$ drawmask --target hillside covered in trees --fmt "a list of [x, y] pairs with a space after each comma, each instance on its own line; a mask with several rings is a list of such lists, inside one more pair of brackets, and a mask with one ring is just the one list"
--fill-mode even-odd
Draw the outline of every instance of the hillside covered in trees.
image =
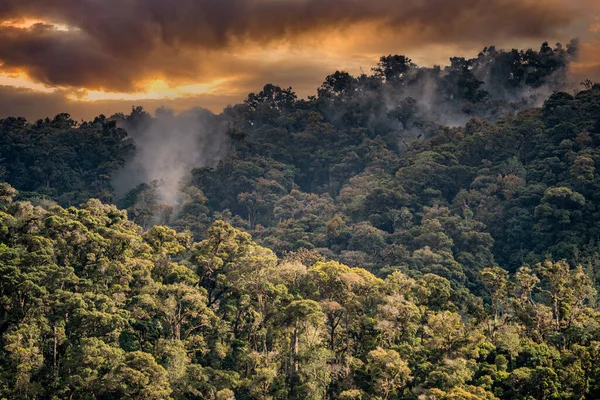
[[218, 115], [199, 109], [176, 115], [161, 108], [154, 116], [141, 109], [79, 123], [66, 114], [31, 123], [16, 117], [0, 121], [0, 272], [0, 398], [14, 399], [594, 399], [600, 397], [600, 310], [596, 299], [600, 275], [600, 85], [587, 80], [578, 91], [565, 91], [569, 64], [577, 53], [577, 41], [565, 46], [543, 44], [539, 51], [485, 49], [475, 59], [451, 58], [449, 67], [419, 67], [405, 56], [385, 55], [371, 73], [355, 77], [340, 70], [328, 76], [312, 98], [298, 99], [294, 91], [270, 84]]

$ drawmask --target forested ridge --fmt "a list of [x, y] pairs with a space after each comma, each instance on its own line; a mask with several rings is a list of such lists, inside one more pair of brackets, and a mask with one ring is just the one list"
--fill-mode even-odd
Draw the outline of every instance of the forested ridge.
[[[578, 52], [576, 40], [565, 46], [543, 44], [539, 51], [484, 49], [475, 59], [452, 58], [448, 67], [421, 68], [403, 55], [384, 56], [370, 74], [356, 77], [340, 70], [328, 76], [312, 98], [298, 99], [294, 91], [270, 84], [218, 115], [195, 109], [179, 115], [160, 109], [154, 116], [138, 107], [130, 112], [78, 123], [65, 114], [32, 123], [17, 117], [0, 120], [0, 255], [0, 398], [26, 399], [600, 399], [600, 312], [597, 301], [600, 273], [600, 85], [586, 80], [578, 91], [565, 91], [568, 66]], [[169, 127], [190, 139], [191, 157], [181, 147], [162, 147], [171, 139]], [[152, 162], [173, 175], [154, 176], [147, 163]], [[166, 177], [181, 176], [177, 187]]]

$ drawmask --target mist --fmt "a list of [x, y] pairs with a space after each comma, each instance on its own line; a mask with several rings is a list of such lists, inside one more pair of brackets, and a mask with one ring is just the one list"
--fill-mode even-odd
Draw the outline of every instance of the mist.
[[369, 115], [359, 123], [376, 134], [385, 134], [390, 131], [398, 132], [398, 144], [402, 149], [411, 140], [427, 138], [437, 134], [440, 126], [453, 127], [463, 126], [472, 118], [484, 119], [492, 122], [513, 112], [540, 106], [555, 91], [575, 91], [578, 86], [570, 67], [579, 57], [579, 41], [573, 38], [565, 47], [559, 43], [553, 46], [543, 43], [539, 50], [496, 49], [493, 45], [485, 48], [474, 58], [452, 57], [448, 66], [421, 67], [413, 63], [410, 58], [403, 55], [383, 56], [371, 75], [363, 74], [357, 79], [342, 71], [329, 75], [319, 90], [319, 98], [322, 102], [321, 110], [333, 124], [342, 129], [357, 122], [355, 110], [360, 109], [362, 115]]
[[[577, 56], [577, 41], [573, 40], [565, 47], [559, 44], [552, 48], [545, 42], [539, 50], [498, 50], [493, 47], [485, 48], [476, 58], [468, 59], [457, 57], [451, 59], [448, 67], [420, 67], [404, 56], [385, 56], [373, 70], [373, 75], [355, 78], [341, 71], [328, 76], [319, 90], [315, 105], [338, 129], [357, 125], [367, 127], [374, 135], [397, 131], [398, 145], [401, 149], [411, 140], [425, 139], [436, 134], [441, 126], [461, 127], [473, 117], [493, 121], [510, 113], [537, 106], [556, 90], [566, 90], [572, 83], [569, 79], [569, 65]], [[133, 139], [136, 146], [135, 156], [114, 176], [113, 183], [117, 197], [121, 198], [140, 184], [152, 184], [161, 203], [175, 208], [192, 169], [215, 165], [232, 151], [228, 130], [229, 118], [224, 114], [216, 115], [205, 109], [195, 108], [177, 115], [172, 111], [162, 108], [153, 116], [136, 107], [130, 115], [113, 116]], [[276, 101], [269, 95], [261, 92], [256, 99], [268, 102]], [[365, 110], [366, 119], [356, 120], [356, 110]]]
[[115, 174], [112, 183], [118, 198], [122, 198], [125, 194], [139, 185], [153, 183], [157, 190], [159, 201], [173, 207], [178, 203], [181, 185], [184, 184], [191, 170], [199, 167], [214, 166], [230, 152], [231, 148], [226, 125], [220, 117], [205, 109], [195, 108], [176, 115], [170, 110], [161, 108], [156, 111], [156, 115], [152, 116], [137, 107], [129, 116], [119, 115], [113, 116], [133, 139], [136, 147], [135, 155], [124, 167]]

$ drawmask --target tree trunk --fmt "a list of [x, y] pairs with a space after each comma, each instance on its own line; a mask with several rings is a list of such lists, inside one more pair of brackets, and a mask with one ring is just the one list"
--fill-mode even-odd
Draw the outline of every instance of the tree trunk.
[[57, 362], [57, 350], [58, 342], [56, 324], [54, 324], [53, 329], [53, 333], [54, 337], [53, 340], [53, 375], [56, 377], [58, 375]]
[[331, 350], [335, 355], [335, 327], [332, 325], [330, 332], [330, 346]]
[[182, 321], [181, 314], [181, 305], [178, 305], [177, 311], [177, 315], [175, 323], [174, 332], [174, 336], [176, 340], [181, 340], [181, 325]]
[[292, 344], [292, 374], [294, 374], [298, 372], [298, 362], [297, 357], [299, 345], [298, 325], [299, 325], [298, 321], [296, 321], [294, 329]]

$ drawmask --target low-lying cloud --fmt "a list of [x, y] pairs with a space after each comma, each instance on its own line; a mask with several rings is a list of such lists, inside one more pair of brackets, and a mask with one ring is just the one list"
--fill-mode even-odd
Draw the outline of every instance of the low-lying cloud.
[[226, 123], [218, 116], [207, 110], [195, 108], [177, 115], [170, 110], [160, 109], [155, 118], [145, 113], [132, 120], [132, 116], [117, 119], [118, 124], [124, 127], [135, 142], [136, 150], [133, 159], [129, 160], [123, 169], [119, 170], [112, 179], [117, 196], [121, 197], [139, 184], [157, 181], [156, 185], [160, 201], [172, 206], [176, 204], [180, 193], [180, 188], [192, 169], [207, 166], [214, 166], [231, 151]]

